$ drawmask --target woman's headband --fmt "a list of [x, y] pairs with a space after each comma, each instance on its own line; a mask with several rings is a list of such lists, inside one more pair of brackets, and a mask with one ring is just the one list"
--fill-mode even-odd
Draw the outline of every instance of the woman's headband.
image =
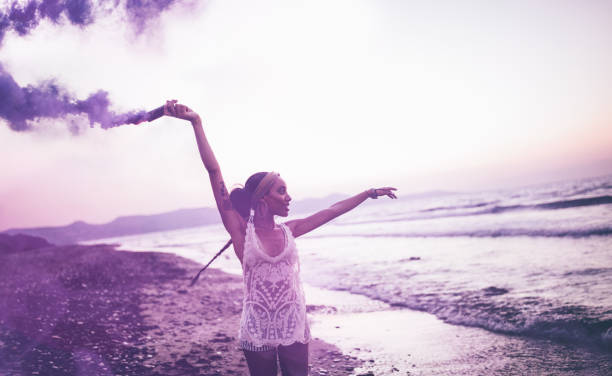
[[252, 196], [252, 204], [256, 203], [259, 199], [263, 197], [271, 188], [276, 180], [279, 176], [279, 174], [275, 172], [268, 172], [258, 185], [254, 192]]

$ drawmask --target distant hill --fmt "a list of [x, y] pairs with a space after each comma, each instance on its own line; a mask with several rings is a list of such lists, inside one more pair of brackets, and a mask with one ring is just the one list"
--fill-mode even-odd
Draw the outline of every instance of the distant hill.
[[196, 209], [183, 209], [170, 212], [152, 215], [143, 215], [119, 217], [111, 222], [104, 224], [90, 224], [82, 221], [78, 221], [66, 226], [13, 229], [5, 230], [3, 234], [23, 234], [41, 237], [54, 244], [59, 245], [71, 244], [81, 241], [128, 235], [134, 234], [201, 226], [219, 222], [220, 218], [216, 208], [198, 208]]
[[[21, 234], [45, 238], [48, 242], [59, 245], [73, 244], [80, 241], [100, 239], [121, 236], [202, 226], [221, 222], [216, 208], [194, 208], [192, 209], [184, 209], [153, 215], [140, 215], [120, 217], [106, 224], [89, 224], [79, 220], [67, 226], [9, 229], [0, 233], [10, 235]], [[334, 203], [348, 197], [347, 195], [335, 193], [322, 198], [310, 198], [292, 202], [290, 215], [310, 214], [328, 207]], [[400, 195], [400, 199], [406, 199], [410, 200], [435, 196], [455, 194], [453, 192], [439, 191], [431, 191], [404, 195]], [[374, 205], [388, 202], [380, 199], [370, 203]]]
[[[41, 237], [54, 244], [59, 245], [71, 244], [81, 241], [98, 239], [144, 233], [162, 231], [201, 226], [220, 222], [220, 217], [216, 208], [196, 208], [192, 209], [184, 209], [153, 215], [142, 215], [119, 217], [111, 222], [104, 224], [89, 224], [80, 220], [66, 226], [10, 229], [1, 233], [10, 235], [19, 234]], [[348, 196], [339, 194], [333, 194], [323, 198], [315, 198], [298, 201], [291, 204], [291, 213], [313, 212], [322, 209]]]

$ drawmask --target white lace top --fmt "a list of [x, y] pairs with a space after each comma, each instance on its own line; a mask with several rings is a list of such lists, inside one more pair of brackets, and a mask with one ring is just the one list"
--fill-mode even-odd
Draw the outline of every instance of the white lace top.
[[297, 251], [291, 230], [283, 224], [279, 224], [285, 236], [284, 250], [278, 255], [273, 257], [265, 253], [259, 239], [256, 234], [251, 216], [247, 224], [243, 258], [244, 294], [243, 306], [239, 334], [240, 346], [244, 349], [255, 351], [269, 350], [279, 345], [289, 345], [295, 342], [306, 343], [310, 341], [310, 333], [306, 318], [306, 311], [304, 294], [299, 274], [300, 269]]

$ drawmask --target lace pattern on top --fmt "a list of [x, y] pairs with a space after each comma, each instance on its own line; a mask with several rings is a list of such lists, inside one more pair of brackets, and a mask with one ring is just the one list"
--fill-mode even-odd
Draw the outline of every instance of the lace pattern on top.
[[305, 300], [299, 274], [299, 261], [294, 240], [290, 230], [283, 224], [279, 224], [285, 236], [284, 248], [278, 256], [271, 256], [266, 254], [256, 234], [251, 217], [247, 224], [243, 258], [244, 296], [239, 335], [240, 346], [248, 349], [265, 346], [289, 345], [295, 342], [306, 343], [310, 341], [310, 333], [306, 319]]

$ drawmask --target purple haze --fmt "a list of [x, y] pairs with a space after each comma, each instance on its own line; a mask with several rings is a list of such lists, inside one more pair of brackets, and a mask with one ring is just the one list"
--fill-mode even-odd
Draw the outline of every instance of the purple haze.
[[148, 20], [157, 17], [162, 12], [170, 8], [176, 0], [127, 0], [125, 6], [127, 14], [131, 23], [135, 28], [138, 33], [142, 32], [145, 28]]
[[[33, 129], [28, 121], [44, 118], [58, 118], [71, 114], [86, 114], [91, 125], [98, 122], [104, 129], [128, 123], [136, 123], [147, 120], [154, 120], [151, 116], [143, 111], [135, 111], [118, 114], [108, 110], [110, 103], [107, 92], [101, 90], [82, 100], [75, 99], [63, 88], [51, 80], [35, 86], [20, 87], [10, 74], [0, 65], [0, 117], [8, 121], [10, 128], [16, 131], [25, 131]], [[128, 18], [138, 34], [145, 29], [148, 21], [155, 18], [174, 4], [176, 0], [101, 0], [97, 2], [89, 0], [34, 0], [22, 5], [14, 0], [7, 9], [0, 10], [0, 45], [7, 31], [13, 30], [20, 36], [28, 35], [45, 18], [57, 24], [65, 18], [72, 24], [84, 27], [95, 21], [95, 15], [109, 8], [111, 12], [118, 8], [123, 7]], [[73, 133], [78, 132], [78, 128], [72, 128]], [[155, 116], [160, 117], [158, 108]]]
[[11, 76], [0, 66], [0, 117], [8, 121], [10, 128], [16, 131], [26, 131], [32, 128], [26, 121], [42, 118], [56, 118], [71, 114], [87, 114], [90, 124], [99, 123], [104, 129], [124, 124], [137, 117], [144, 115], [143, 111], [135, 111], [127, 113], [117, 114], [109, 110], [109, 104], [108, 93], [102, 90], [90, 95], [86, 100], [76, 100], [64, 89], [52, 81], [45, 82], [37, 86], [20, 87]]
[[0, 10], [0, 44], [8, 30], [14, 30], [18, 35], [23, 36], [28, 34], [39, 25], [41, 20], [46, 19], [59, 24], [65, 17], [71, 24], [84, 27], [95, 21], [96, 13], [107, 11], [113, 12], [115, 9], [123, 7], [130, 23], [134, 26], [137, 33], [143, 32], [149, 20], [156, 18], [164, 11], [170, 8], [177, 0], [126, 0], [125, 2], [117, 0], [100, 0], [96, 2], [89, 0], [34, 0], [22, 5], [15, 1], [6, 9]]

